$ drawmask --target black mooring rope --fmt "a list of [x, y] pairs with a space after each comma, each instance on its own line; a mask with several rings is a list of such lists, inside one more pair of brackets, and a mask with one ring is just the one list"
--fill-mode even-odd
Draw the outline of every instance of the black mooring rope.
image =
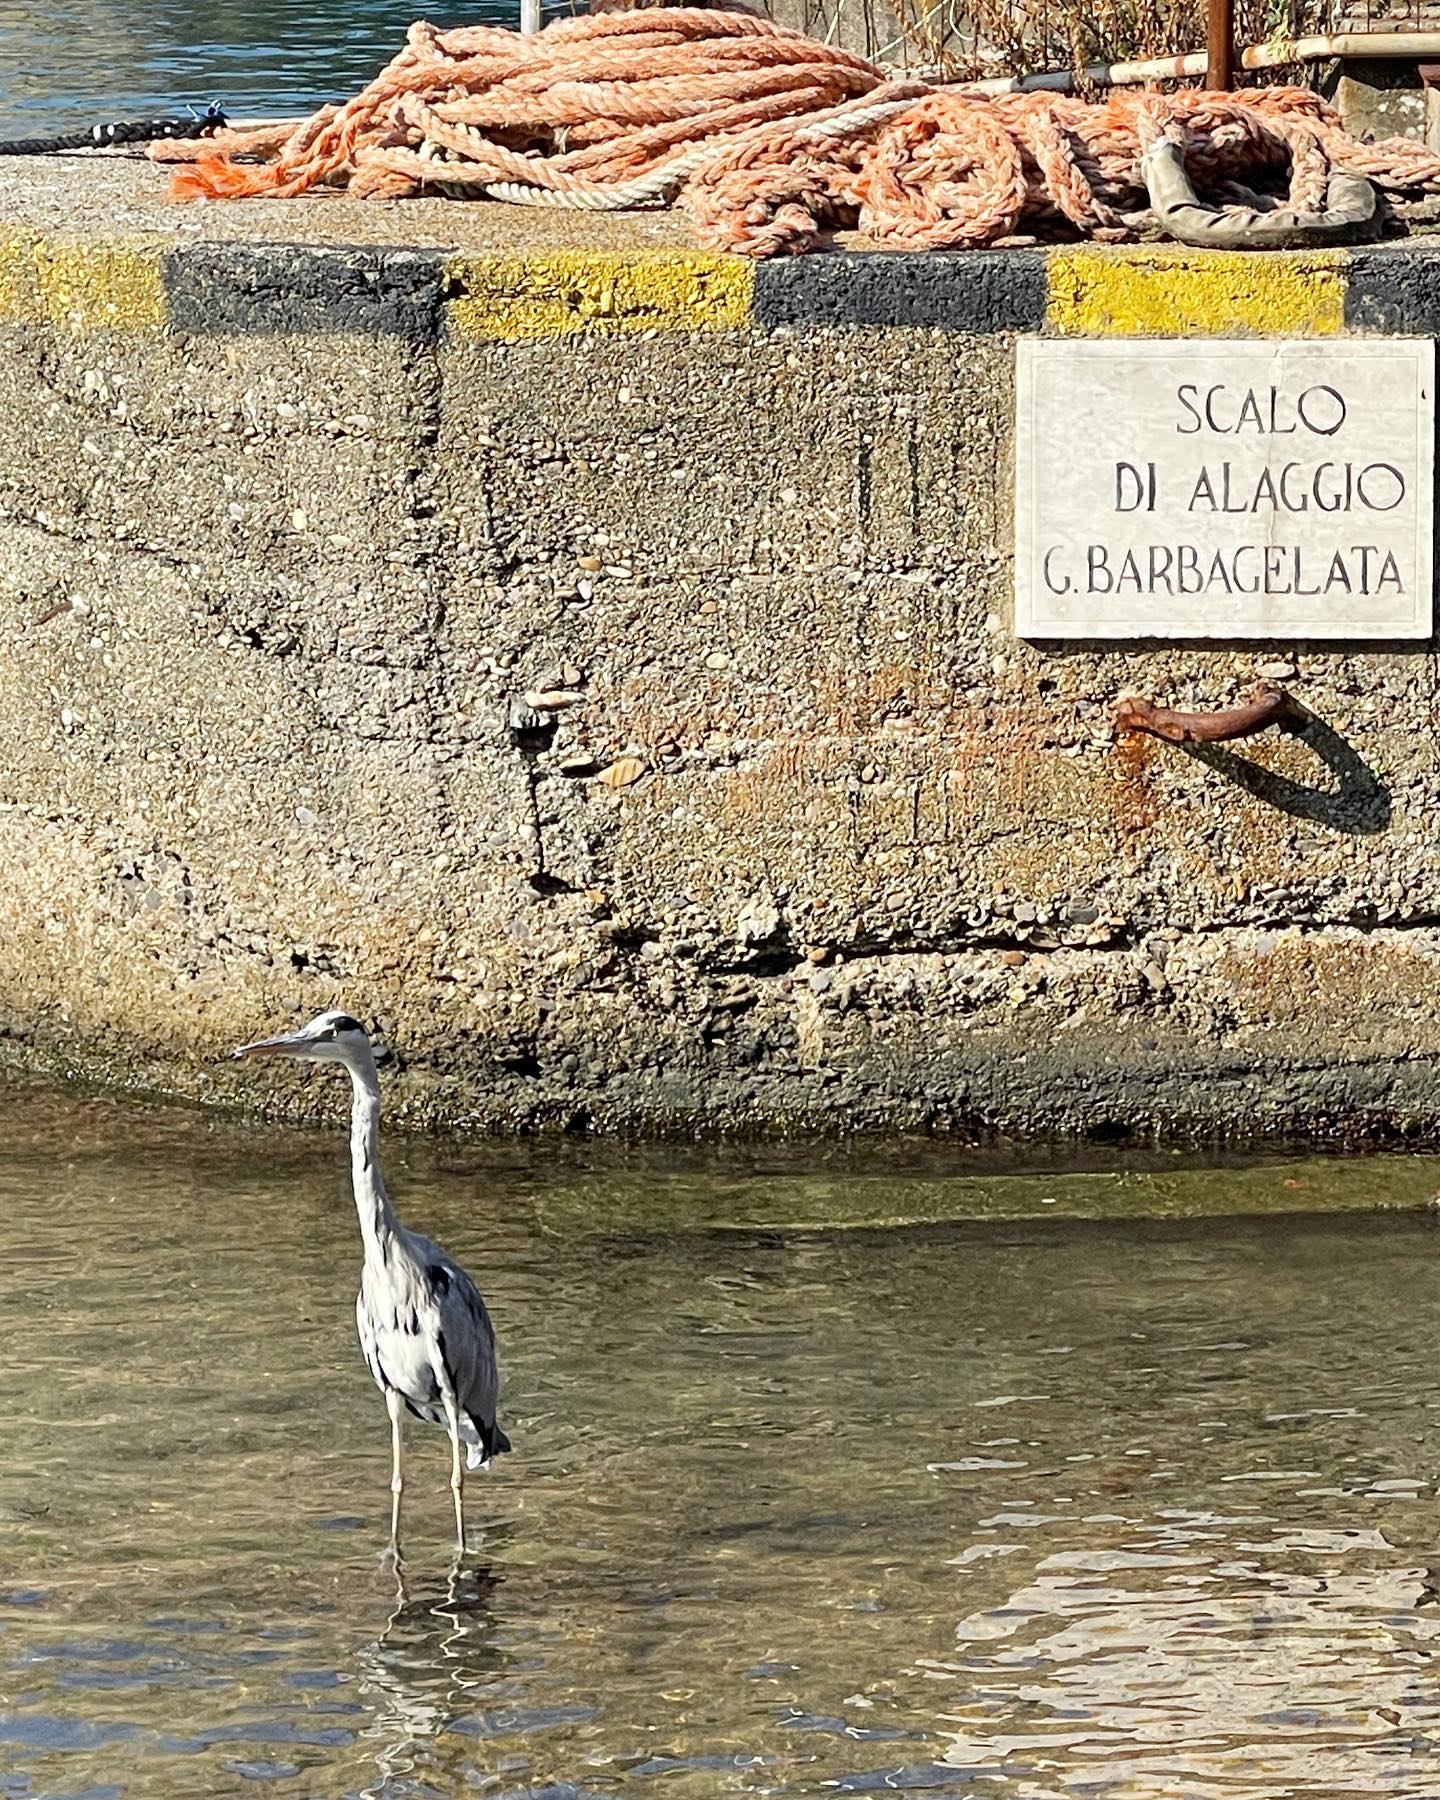
[[96, 125], [88, 129], [54, 136], [0, 141], [0, 156], [36, 155], [209, 135], [225, 126], [227, 117], [218, 106], [212, 105], [203, 113], [141, 121], [115, 121]]

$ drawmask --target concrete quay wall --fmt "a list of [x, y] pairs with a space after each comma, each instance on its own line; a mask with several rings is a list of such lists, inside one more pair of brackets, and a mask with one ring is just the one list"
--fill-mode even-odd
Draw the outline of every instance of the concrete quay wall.
[[[483, 1129], [987, 1131], [1433, 1138], [1440, 1129], [1440, 767], [1436, 645], [1044, 645], [1012, 634], [1014, 345], [1022, 335], [1430, 335], [1440, 314], [1440, 256], [1421, 246], [1260, 258], [1095, 249], [904, 257], [853, 252], [764, 266], [693, 252], [672, 220], [545, 222], [487, 207], [298, 203], [165, 210], [147, 168], [93, 163], [0, 188], [0, 1046], [12, 1064], [309, 1117], [335, 1108], [334, 1084], [225, 1066], [224, 1047], [334, 1003], [377, 1022], [401, 1054], [391, 1106], [412, 1123]], [[1306, 730], [1193, 753], [1111, 732], [1113, 702], [1132, 688], [1179, 705], [1224, 706], [1258, 676], [1289, 684], [1313, 717]]]

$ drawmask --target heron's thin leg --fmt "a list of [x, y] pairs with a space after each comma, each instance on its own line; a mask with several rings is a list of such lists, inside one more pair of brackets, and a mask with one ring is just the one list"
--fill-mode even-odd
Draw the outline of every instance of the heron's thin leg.
[[385, 1397], [392, 1429], [392, 1517], [390, 1547], [398, 1565], [400, 1557], [399, 1533], [403, 1487], [402, 1445], [402, 1431], [403, 1401], [395, 1390], [387, 1388]]
[[457, 1405], [452, 1394], [446, 1390], [444, 1398], [452, 1450], [452, 1466], [451, 1485], [455, 1511], [458, 1553], [464, 1555], [466, 1548], [466, 1537], [463, 1500], [464, 1476], [459, 1433], [459, 1419]]

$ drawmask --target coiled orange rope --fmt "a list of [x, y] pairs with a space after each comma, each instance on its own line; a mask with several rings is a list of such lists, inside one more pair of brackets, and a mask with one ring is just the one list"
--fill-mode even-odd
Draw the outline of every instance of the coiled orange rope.
[[849, 225], [893, 246], [944, 250], [1057, 233], [1120, 240], [1142, 232], [1149, 219], [1140, 156], [1161, 135], [1181, 145], [1190, 178], [1223, 204], [1273, 207], [1284, 184], [1290, 206], [1317, 205], [1332, 167], [1367, 177], [1395, 201], [1440, 192], [1440, 157], [1405, 139], [1365, 145], [1345, 134], [1336, 115], [1309, 91], [1277, 87], [1238, 94], [1117, 92], [1101, 104], [1046, 93], [983, 98], [889, 77], [872, 63], [738, 8], [645, 10], [561, 19], [532, 37], [489, 26], [441, 31], [423, 21], [410, 27], [405, 48], [365, 89], [341, 107], [323, 109], [294, 131], [270, 128], [154, 147], [155, 159], [183, 163], [172, 188], [181, 199], [301, 195], [325, 184], [378, 200], [433, 193], [592, 210], [677, 202], [690, 216], [703, 243], [759, 257], [809, 250], [827, 229]]

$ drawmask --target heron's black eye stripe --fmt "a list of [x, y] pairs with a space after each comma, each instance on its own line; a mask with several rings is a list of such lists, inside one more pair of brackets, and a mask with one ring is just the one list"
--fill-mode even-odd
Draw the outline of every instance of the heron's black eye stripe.
[[450, 1276], [448, 1270], [441, 1264], [430, 1265], [427, 1271], [427, 1275], [432, 1291], [437, 1295], [443, 1295], [448, 1292], [450, 1284]]

